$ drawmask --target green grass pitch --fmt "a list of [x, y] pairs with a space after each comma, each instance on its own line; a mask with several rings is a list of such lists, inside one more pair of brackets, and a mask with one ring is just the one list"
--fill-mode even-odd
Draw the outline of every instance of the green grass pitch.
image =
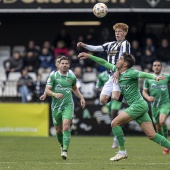
[[103, 137], [93, 136], [89, 137], [85, 136], [73, 136], [71, 140], [71, 145], [69, 149], [68, 156], [68, 160], [63, 160], [60, 156], [60, 147], [55, 137], [4, 137], [0, 137], [0, 170], [170, 170], [170, 155], [163, 155], [162, 152], [163, 148], [151, 141], [145, 137], [126, 137], [126, 147], [129, 155], [128, 159], [117, 162], [111, 162], [109, 159], [114, 156], [118, 149], [111, 149], [112, 137]]

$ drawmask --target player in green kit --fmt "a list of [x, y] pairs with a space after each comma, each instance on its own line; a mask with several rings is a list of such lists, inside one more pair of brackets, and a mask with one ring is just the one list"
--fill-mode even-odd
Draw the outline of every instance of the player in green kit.
[[135, 62], [135, 58], [131, 55], [127, 53], [126, 52], [121, 55], [116, 64], [116, 66], [107, 62], [107, 61], [89, 54], [83, 52], [78, 55], [79, 58], [84, 59], [89, 58], [99, 64], [102, 65], [107, 68], [113, 70], [113, 71], [118, 70], [120, 74], [119, 79], [119, 85], [122, 93], [125, 99], [129, 106], [129, 107], [120, 113], [117, 117], [112, 120], [111, 125], [113, 134], [117, 137], [118, 142], [119, 146], [119, 151], [115, 156], [110, 159], [112, 161], [118, 161], [122, 159], [126, 159], [128, 156], [127, 152], [125, 147], [124, 134], [120, 125], [125, 124], [131, 121], [131, 120], [135, 120], [140, 126], [143, 131], [149, 139], [155, 142], [160, 145], [170, 149], [170, 142], [163, 136], [162, 136], [155, 132], [153, 125], [148, 113], [148, 104], [143, 98], [140, 92], [140, 90], [138, 86], [138, 79], [141, 78], [147, 78], [152, 79], [157, 81], [162, 80], [166, 77], [161, 76], [157, 76], [152, 74], [147, 73], [132, 69], [131, 67], [133, 66]]
[[71, 135], [70, 130], [70, 126], [72, 118], [73, 111], [74, 109], [74, 105], [72, 97], [72, 91], [80, 100], [80, 102], [83, 109], [85, 106], [85, 101], [83, 97], [78, 89], [76, 85], [76, 76], [68, 72], [69, 65], [69, 61], [67, 57], [61, 57], [59, 66], [59, 70], [51, 73], [47, 81], [45, 92], [47, 95], [52, 97], [52, 102], [51, 106], [53, 122], [54, 126], [56, 126], [57, 136], [58, 141], [61, 145], [61, 156], [63, 159], [67, 159], [67, 154], [70, 143]]
[[[115, 100], [112, 100], [106, 104], [107, 110], [108, 108], [108, 113], [110, 114], [111, 120], [114, 119], [117, 114], [117, 113], [120, 109], [122, 105], [122, 102], [119, 102]], [[104, 72], [101, 72], [98, 76], [96, 84], [96, 89], [101, 92], [102, 89], [104, 85], [109, 79], [109, 75], [107, 71], [102, 71]], [[114, 136], [113, 141], [113, 143], [111, 147], [114, 149], [118, 147], [118, 143], [116, 138]]]
[[[151, 109], [153, 122], [155, 125], [156, 129], [159, 134], [164, 136], [166, 139], [168, 136], [168, 129], [166, 123], [166, 119], [168, 115], [170, 112], [170, 101], [168, 88], [168, 84], [170, 84], [170, 75], [166, 75], [162, 73], [161, 72], [162, 68], [162, 64], [160, 61], [156, 60], [153, 64], [152, 69], [155, 75], [161, 75], [165, 76], [165, 79], [161, 81], [157, 82], [154, 80], [145, 79], [143, 87], [143, 91], [142, 93], [145, 99], [147, 99], [150, 103], [151, 101]], [[168, 148], [164, 148], [163, 150], [163, 154], [167, 154], [169, 153], [169, 149]]]

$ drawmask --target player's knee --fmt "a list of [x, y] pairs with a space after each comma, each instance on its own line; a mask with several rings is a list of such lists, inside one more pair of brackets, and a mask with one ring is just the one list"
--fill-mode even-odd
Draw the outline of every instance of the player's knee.
[[147, 135], [148, 139], [153, 140], [153, 139], [155, 135], [156, 134], [149, 134]]
[[112, 120], [111, 125], [112, 129], [113, 128], [116, 126], [118, 126], [117, 122], [114, 120]]
[[119, 98], [119, 95], [112, 95], [112, 99], [115, 100], [117, 100], [118, 102]]
[[107, 102], [107, 98], [100, 97], [100, 103], [102, 104], [106, 104]]
[[70, 126], [66, 124], [66, 125], [63, 126], [63, 131], [69, 131], [70, 130]]

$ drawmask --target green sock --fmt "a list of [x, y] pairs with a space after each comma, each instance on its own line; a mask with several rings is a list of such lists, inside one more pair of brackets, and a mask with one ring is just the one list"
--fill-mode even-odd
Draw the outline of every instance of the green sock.
[[71, 135], [70, 131], [64, 131], [63, 134], [63, 150], [66, 150], [67, 151], [69, 147], [70, 143]]
[[165, 137], [160, 135], [157, 133], [156, 134], [152, 140], [158, 144], [165, 147], [166, 148], [170, 149], [170, 143]]
[[121, 106], [122, 106], [122, 102], [120, 102], [116, 100], [111, 100], [111, 110], [120, 110]]
[[162, 129], [163, 136], [166, 138], [168, 137], [168, 129], [167, 125], [163, 125], [165, 126], [162, 126], [161, 130]]
[[124, 134], [121, 127], [119, 126], [115, 126], [117, 127], [112, 128], [112, 131], [114, 135], [117, 139], [118, 140], [119, 148], [121, 151], [125, 151], [125, 145], [124, 138]]
[[62, 133], [60, 134], [56, 134], [56, 137], [59, 142], [61, 145], [62, 147], [63, 143], [63, 134]]

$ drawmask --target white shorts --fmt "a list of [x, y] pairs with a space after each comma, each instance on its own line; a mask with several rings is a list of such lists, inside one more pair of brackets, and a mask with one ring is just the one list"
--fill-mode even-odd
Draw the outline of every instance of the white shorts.
[[109, 79], [104, 85], [102, 89], [101, 94], [108, 95], [106, 96], [111, 96], [112, 92], [117, 91], [121, 92], [119, 85], [120, 84], [113, 83], [113, 80], [112, 75]]

